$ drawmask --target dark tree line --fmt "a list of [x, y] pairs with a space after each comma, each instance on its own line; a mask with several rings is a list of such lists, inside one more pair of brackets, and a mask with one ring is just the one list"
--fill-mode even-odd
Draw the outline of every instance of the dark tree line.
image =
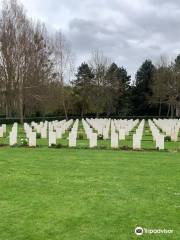
[[163, 57], [159, 63], [155, 65], [148, 59], [141, 65], [136, 74], [134, 83], [125, 68], [120, 66], [104, 56], [102, 52], [98, 50], [93, 51], [89, 61], [82, 63], [75, 71], [73, 62], [74, 58], [68, 42], [62, 32], [58, 31], [50, 36], [46, 28], [43, 24], [34, 22], [26, 16], [23, 6], [18, 4], [16, 0], [8, 0], [4, 1], [0, 16], [0, 115], [8, 118], [15, 117], [19, 117], [23, 123], [24, 117], [37, 116], [63, 115], [67, 118], [71, 115], [77, 115], [82, 117], [86, 115], [101, 116], [107, 117], [114, 116], [120, 117], [125, 116], [152, 116], [180, 117], [180, 56], [177, 56], [174, 62], [168, 63]]

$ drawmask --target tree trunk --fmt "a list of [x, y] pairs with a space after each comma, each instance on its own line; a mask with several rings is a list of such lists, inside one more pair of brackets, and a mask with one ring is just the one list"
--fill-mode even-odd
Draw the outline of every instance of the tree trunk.
[[84, 116], [84, 103], [83, 103], [81, 111], [81, 118], [85, 117]]
[[180, 117], [180, 104], [177, 104], [176, 109], [176, 117]]
[[7, 95], [5, 99], [6, 103], [5, 101], [5, 110], [6, 118], [8, 118], [12, 117], [12, 103], [11, 99], [12, 99], [10, 95]]
[[64, 99], [64, 95], [63, 98], [63, 104], [64, 112], [66, 120], [68, 120], [68, 116], [66, 106]]
[[20, 123], [23, 124], [24, 120], [24, 112], [23, 109], [24, 111], [23, 106], [23, 96], [22, 89], [20, 89], [19, 94], [19, 111]]
[[171, 106], [171, 118], [173, 118], [174, 114], [174, 108], [172, 104]]
[[160, 118], [161, 115], [161, 111], [162, 105], [160, 100], [159, 107], [159, 113], [158, 114]]
[[168, 105], [167, 118], [169, 116], [170, 110], [170, 104], [168, 104]]

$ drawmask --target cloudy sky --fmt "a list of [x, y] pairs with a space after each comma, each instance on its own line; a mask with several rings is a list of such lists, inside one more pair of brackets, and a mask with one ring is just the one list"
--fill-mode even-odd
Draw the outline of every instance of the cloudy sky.
[[168, 55], [173, 59], [176, 55], [180, 53], [180, 0], [102, 0], [20, 0], [24, 5], [27, 11], [27, 14], [33, 18], [42, 20], [51, 29], [61, 29], [70, 41], [76, 56], [76, 64], [78, 65], [81, 61], [85, 61], [89, 58], [90, 52], [94, 49], [101, 49], [104, 54], [120, 65], [126, 67], [133, 76], [137, 69], [146, 58], [151, 59], [156, 63], [161, 55]]

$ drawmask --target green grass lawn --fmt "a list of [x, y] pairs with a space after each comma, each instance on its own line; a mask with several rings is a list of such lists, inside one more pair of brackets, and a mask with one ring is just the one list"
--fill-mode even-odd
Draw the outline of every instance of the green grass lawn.
[[[73, 149], [66, 148], [58, 149], [51, 149], [44, 147], [32, 149], [28, 148], [20, 148], [0, 147], [0, 240], [109, 240], [154, 239], [162, 240], [167, 239], [180, 239], [180, 153], [166, 152], [143, 152], [103, 150]], [[159, 228], [173, 229], [174, 233], [170, 235], [150, 235], [148, 234], [138, 237], [134, 233], [134, 229], [137, 225], [147, 228]]]

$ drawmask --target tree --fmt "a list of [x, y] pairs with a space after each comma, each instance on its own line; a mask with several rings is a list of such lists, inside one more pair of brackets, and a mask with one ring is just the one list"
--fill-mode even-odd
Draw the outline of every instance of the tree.
[[176, 115], [178, 116], [179, 103], [180, 89], [180, 73], [179, 56], [178, 56], [175, 61], [176, 62], [168, 64], [162, 57], [160, 64], [156, 67], [153, 79], [152, 86], [152, 95], [151, 102], [154, 104], [159, 104], [159, 117], [161, 114], [161, 109], [162, 105], [166, 105], [167, 107], [167, 115], [168, 117], [170, 113], [171, 117], [173, 117], [176, 110]]
[[106, 57], [104, 55], [102, 51], [98, 50], [94, 50], [91, 55], [90, 64], [90, 66], [94, 75], [94, 79], [92, 89], [92, 94], [93, 100], [92, 98], [93, 105], [93, 109], [96, 113], [96, 117], [99, 117], [99, 114], [104, 112], [105, 107], [106, 97], [107, 97], [105, 89], [106, 81], [106, 76], [109, 65], [110, 60]]
[[135, 87], [133, 89], [132, 95], [133, 93], [132, 99], [133, 109], [134, 114], [142, 115], [151, 114], [150, 104], [149, 103], [149, 99], [151, 98], [152, 92], [151, 87], [154, 71], [154, 66], [151, 61], [152, 60], [146, 60], [141, 66], [137, 72], [136, 75]]
[[160, 117], [162, 113], [162, 107], [166, 104], [167, 100], [167, 82], [170, 76], [170, 70], [168, 66], [167, 60], [165, 57], [161, 56], [160, 61], [155, 68], [152, 81], [151, 88], [152, 94], [150, 98], [150, 103], [151, 103], [156, 106], [158, 106], [158, 116]]
[[130, 114], [131, 108], [129, 99], [130, 95], [130, 87], [131, 77], [132, 76], [128, 75], [127, 71], [124, 67], [120, 67], [119, 70], [120, 74], [119, 85], [119, 91], [118, 102], [116, 107], [116, 111], [118, 115], [120, 114], [127, 115], [129, 112]]
[[56, 79], [59, 83], [60, 87], [60, 91], [59, 94], [61, 94], [61, 98], [64, 111], [64, 113], [67, 120], [68, 118], [68, 113], [65, 99], [66, 97], [65, 95], [66, 91], [64, 90], [65, 86], [67, 83], [69, 81], [74, 69], [73, 68], [73, 55], [70, 46], [67, 41], [65, 37], [62, 33], [61, 31], [57, 31], [53, 37], [51, 41], [52, 46], [53, 58], [54, 67], [56, 74]]
[[0, 63], [2, 71], [1, 78], [2, 91], [4, 95], [6, 116], [11, 117], [16, 112], [19, 116], [22, 123], [23, 121], [26, 109], [31, 110], [27, 107], [32, 105], [37, 106], [41, 101], [41, 105], [43, 105], [43, 97], [45, 93], [44, 89], [47, 87], [49, 79], [51, 75], [51, 66], [49, 58], [49, 55], [45, 40], [43, 36], [43, 26], [40, 24], [32, 24], [27, 18], [23, 6], [18, 4], [16, 0], [10, 0], [4, 3], [0, 19], [0, 43], [1, 47], [0, 52], [1, 59]]
[[112, 63], [109, 68], [106, 75], [106, 97], [107, 95], [106, 102], [107, 115], [109, 116], [116, 113], [117, 114], [119, 113], [122, 106], [120, 106], [121, 101], [122, 99], [121, 98], [125, 93], [126, 88], [128, 84], [129, 78], [124, 68], [120, 68], [114, 63]]
[[115, 113], [115, 106], [117, 102], [117, 83], [119, 76], [118, 66], [114, 63], [112, 63], [109, 67], [106, 74], [106, 97], [107, 95], [106, 102], [106, 110], [107, 116], [109, 116], [114, 113]]
[[174, 69], [174, 70], [176, 74], [176, 107], [175, 105], [176, 113], [176, 117], [180, 117], [180, 56], [179, 54], [175, 60]]
[[75, 88], [75, 93], [77, 98], [78, 96], [78, 104], [80, 109], [81, 115], [82, 119], [84, 115], [88, 111], [90, 106], [92, 97], [91, 93], [91, 89], [94, 83], [94, 75], [92, 71], [92, 70], [87, 63], [82, 63], [78, 69], [76, 76], [76, 78], [72, 83]]

